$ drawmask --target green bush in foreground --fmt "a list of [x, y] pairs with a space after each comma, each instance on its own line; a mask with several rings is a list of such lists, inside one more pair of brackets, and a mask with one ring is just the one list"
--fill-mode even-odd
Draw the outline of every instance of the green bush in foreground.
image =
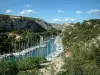
[[39, 68], [41, 67], [40, 64], [46, 62], [46, 59], [43, 57], [29, 57], [31, 58], [26, 58], [20, 61], [16, 61], [15, 63], [11, 63], [7, 61], [0, 61], [0, 75], [18, 75], [16, 74], [21, 75], [34, 75], [32, 74], [37, 75], [40, 73], [38, 69]]
[[19, 72], [17, 67], [15, 63], [13, 64], [10, 63], [6, 61], [2, 61], [1, 63], [0, 61], [0, 75], [17, 75], [18, 71]]
[[36, 68], [40, 68], [40, 64], [46, 61], [44, 57], [32, 57], [28, 58], [23, 59], [25, 60], [19, 61], [17, 62], [18, 66], [18, 69], [21, 70], [26, 70]]
[[38, 58], [40, 65], [41, 63], [45, 63], [47, 61], [45, 57], [41, 56], [39, 57]]
[[66, 72], [62, 71], [60, 71], [55, 75], [66, 75]]
[[33, 69], [35, 70], [25, 71], [20, 72], [16, 75], [39, 75], [39, 73], [38, 69]]

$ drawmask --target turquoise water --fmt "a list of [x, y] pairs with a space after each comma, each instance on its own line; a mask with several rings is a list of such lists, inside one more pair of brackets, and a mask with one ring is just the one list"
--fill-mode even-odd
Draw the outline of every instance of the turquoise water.
[[45, 57], [56, 51], [56, 45], [54, 44], [54, 40], [56, 39], [51, 39], [47, 42], [46, 43], [45, 41], [46, 45], [45, 47], [39, 47], [29, 52], [28, 52], [24, 55], [20, 55], [17, 57], [16, 57], [13, 55], [9, 57], [10, 62], [13, 62], [17, 60], [21, 60], [28, 57], [39, 56], [44, 56]]

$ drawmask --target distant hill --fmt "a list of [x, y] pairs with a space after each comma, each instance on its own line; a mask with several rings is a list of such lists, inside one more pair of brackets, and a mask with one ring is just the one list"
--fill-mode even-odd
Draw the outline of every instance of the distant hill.
[[17, 30], [24, 29], [29, 29], [35, 32], [42, 32], [48, 30], [52, 30], [53, 28], [50, 24], [41, 19], [35, 18], [26, 17], [20, 16], [4, 15], [1, 14], [0, 17], [0, 31], [11, 31], [17, 29]]
[[66, 26], [71, 25], [73, 24], [69, 23], [62, 23], [62, 24], [50, 23], [54, 29], [55, 28], [57, 30], [62, 30], [63, 31]]

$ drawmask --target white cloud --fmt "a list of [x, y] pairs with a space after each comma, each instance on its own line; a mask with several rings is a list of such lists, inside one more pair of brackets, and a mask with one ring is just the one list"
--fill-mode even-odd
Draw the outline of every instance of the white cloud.
[[58, 10], [58, 13], [64, 13], [64, 11], [60, 10]]
[[67, 22], [65, 21], [70, 22], [74, 22], [76, 20], [73, 18], [66, 18], [62, 21], [64, 21]]
[[90, 10], [86, 13], [90, 14], [93, 14], [100, 15], [100, 10], [98, 9], [92, 9], [94, 10]]
[[68, 21], [69, 19], [70, 18], [66, 18], [65, 20], [64, 18], [64, 21]]
[[5, 14], [6, 13], [10, 13], [14, 11], [12, 10], [6, 10]]
[[56, 21], [60, 21], [60, 19], [56, 18], [51, 21], [53, 21], [58, 22]]
[[76, 20], [73, 18], [71, 18], [71, 21], [74, 22]]
[[59, 18], [56, 18], [51, 21], [56, 22], [61, 22], [59, 23], [66, 22], [75, 22], [75, 19], [73, 18], [67, 18], [63, 19]]
[[77, 15], [78, 14], [84, 13], [81, 11], [76, 11]]
[[30, 10], [23, 10], [19, 12], [18, 13], [22, 15], [27, 14], [36, 14], [37, 12], [33, 10], [29, 9]]
[[31, 7], [33, 5], [29, 4], [27, 4], [23, 6], [27, 7]]

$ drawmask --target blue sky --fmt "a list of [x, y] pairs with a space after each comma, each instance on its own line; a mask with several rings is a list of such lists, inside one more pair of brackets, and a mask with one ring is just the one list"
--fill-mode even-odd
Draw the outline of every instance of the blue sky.
[[59, 23], [66, 22], [75, 22], [80, 21], [81, 23], [81, 21], [93, 18], [100, 18], [100, 0], [0, 0], [0, 14], [18, 15], [25, 16], [40, 18], [46, 20], [44, 21], [53, 22], [57, 22], [55, 23], [59, 22], [57, 23], [61, 22]]

